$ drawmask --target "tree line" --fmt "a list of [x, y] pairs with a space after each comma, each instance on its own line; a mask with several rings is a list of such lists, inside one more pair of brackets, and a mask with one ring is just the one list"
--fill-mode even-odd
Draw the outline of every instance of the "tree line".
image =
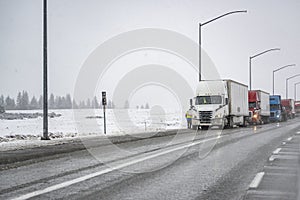
[[[4, 95], [0, 95], [0, 106], [6, 110], [22, 110], [43, 109], [43, 97], [41, 94], [37, 99], [34, 95], [30, 98], [27, 91], [18, 92], [16, 100], [8, 96], [4, 97]], [[78, 102], [74, 99], [72, 99], [70, 94], [63, 96], [54, 96], [54, 94], [50, 94], [48, 101], [48, 108], [51, 109], [79, 109], [98, 108], [102, 108], [102, 102], [98, 100], [96, 96], [91, 99], [87, 98], [86, 100], [78, 101]], [[112, 100], [108, 100], [105, 108], [110, 109], [117, 108]], [[146, 105], [136, 106], [137, 109], [141, 108], [142, 109], [149, 109], [149, 103], [144, 104]], [[128, 109], [129, 107], [129, 103], [127, 99], [123, 107], [123, 108]]]

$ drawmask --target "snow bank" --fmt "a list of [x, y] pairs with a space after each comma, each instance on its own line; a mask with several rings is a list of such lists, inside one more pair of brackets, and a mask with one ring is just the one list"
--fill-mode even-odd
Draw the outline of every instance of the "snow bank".
[[[150, 113], [150, 110], [124, 109], [120, 109], [118, 110], [106, 110], [107, 122], [107, 134], [112, 135], [121, 135], [125, 133], [130, 134], [145, 132], [159, 131], [163, 130], [174, 129], [185, 127], [185, 120], [183, 114], [173, 111], [165, 112], [163, 115]], [[85, 109], [75, 110], [69, 109], [67, 110], [51, 110], [48, 112], [54, 112], [60, 117], [49, 118], [49, 134], [50, 138], [67, 138], [80, 137], [92, 135], [99, 135], [103, 134], [103, 111], [99, 109]], [[27, 141], [38, 141], [42, 135], [43, 125], [43, 120], [41, 116], [36, 117], [38, 118], [27, 118], [11, 120], [0, 120], [0, 144], [5, 143], [18, 141], [22, 140]], [[42, 113], [42, 110], [29, 110], [27, 111], [10, 111], [13, 113]]]

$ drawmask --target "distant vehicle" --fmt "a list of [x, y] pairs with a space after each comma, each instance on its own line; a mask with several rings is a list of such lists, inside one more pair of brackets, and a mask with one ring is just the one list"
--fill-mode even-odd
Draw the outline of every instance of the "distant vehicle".
[[270, 113], [270, 106], [269, 97], [270, 97], [269, 93], [259, 90], [252, 90], [248, 91], [249, 113], [249, 120], [248, 120], [250, 124], [262, 124], [269, 123]]
[[281, 102], [282, 106], [285, 108], [287, 115], [288, 119], [291, 119], [295, 117], [295, 104], [293, 99], [282, 99]]
[[5, 109], [4, 106], [0, 106], [0, 114], [5, 113]]
[[284, 107], [282, 107], [281, 102], [281, 96], [279, 95], [271, 95], [270, 98], [270, 121], [280, 122], [283, 121], [287, 121], [287, 115]]
[[196, 97], [194, 98], [195, 106], [195, 113], [192, 120], [192, 128], [195, 129], [200, 128], [205, 130], [212, 126], [216, 126], [222, 129], [225, 127], [232, 127], [235, 125], [246, 126], [248, 114], [248, 86], [231, 80], [207, 80], [199, 82], [196, 92]]
[[300, 101], [296, 101], [294, 102], [295, 108], [295, 112], [298, 117], [300, 114]]

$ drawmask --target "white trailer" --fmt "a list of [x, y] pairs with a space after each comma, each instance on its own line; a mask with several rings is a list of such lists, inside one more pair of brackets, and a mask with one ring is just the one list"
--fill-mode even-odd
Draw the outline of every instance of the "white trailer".
[[195, 129], [201, 127], [201, 129], [206, 129], [213, 126], [219, 126], [222, 130], [225, 126], [229, 127], [233, 127], [234, 125], [245, 126], [246, 124], [246, 119], [248, 116], [248, 86], [231, 80], [207, 80], [199, 82], [194, 100], [195, 104], [195, 110], [194, 115], [192, 121], [192, 127]]
[[258, 91], [260, 102], [260, 113], [263, 118], [264, 118], [263, 120], [264, 122], [268, 122], [269, 121], [270, 113], [270, 94], [266, 92], [260, 90]]

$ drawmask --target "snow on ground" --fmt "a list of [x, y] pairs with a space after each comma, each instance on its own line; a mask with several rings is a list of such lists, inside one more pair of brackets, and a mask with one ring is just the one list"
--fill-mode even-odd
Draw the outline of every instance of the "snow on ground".
[[[107, 128], [107, 135], [113, 135], [132, 134], [144, 132], [150, 132], [162, 130], [182, 128], [185, 124], [184, 116], [182, 113], [173, 111], [155, 112], [147, 109], [117, 109], [109, 110], [106, 110], [107, 122], [106, 120]], [[104, 135], [103, 126], [103, 110], [99, 109], [79, 109], [75, 110], [69, 109], [64, 110], [49, 110], [49, 113], [54, 112], [62, 115], [59, 117], [49, 118], [49, 135], [51, 138], [80, 137], [92, 135]], [[43, 117], [39, 117], [34, 119], [10, 120], [0, 120], [0, 144], [18, 140], [18, 145], [22, 146], [20, 140], [24, 141], [28, 141], [26, 145], [30, 144], [33, 141], [39, 140], [42, 135], [43, 125]], [[34, 112], [42, 113], [42, 110], [20, 110], [18, 111], [7, 111], [14, 113], [36, 113]], [[0, 145], [0, 149], [4, 145]], [[60, 141], [56, 139], [55, 141]]]

